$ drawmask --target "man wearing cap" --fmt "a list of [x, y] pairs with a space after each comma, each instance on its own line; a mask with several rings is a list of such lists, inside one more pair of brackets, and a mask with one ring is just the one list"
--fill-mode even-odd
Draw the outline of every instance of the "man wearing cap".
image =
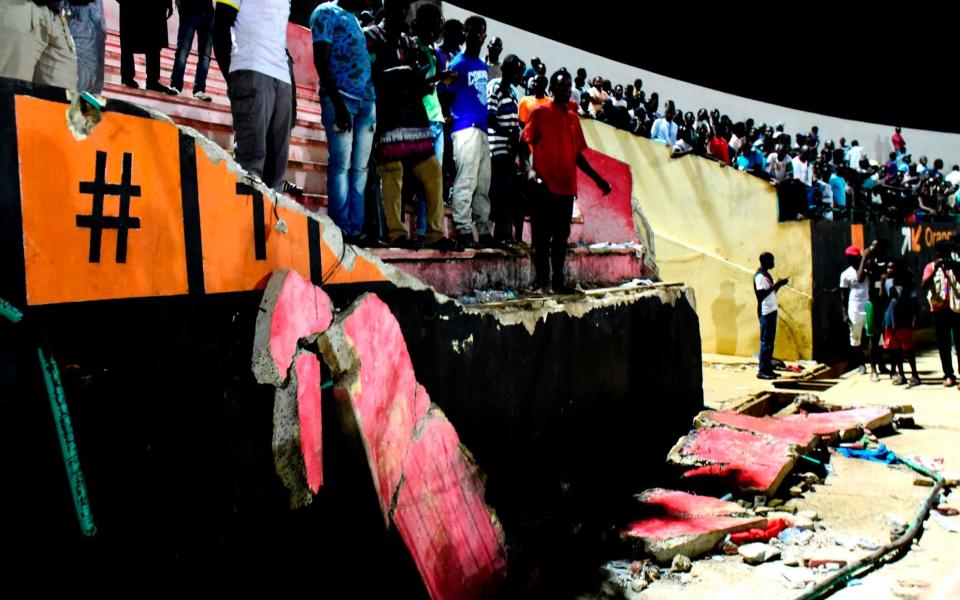
[[866, 322], [866, 308], [869, 297], [869, 281], [865, 272], [860, 273], [859, 267], [862, 261], [859, 248], [854, 245], [850, 245], [845, 252], [848, 268], [840, 275], [840, 288], [843, 311], [843, 321], [849, 326], [851, 354], [860, 374], [865, 374], [866, 370], [861, 347], [863, 334]]
[[522, 164], [529, 165], [532, 151], [533, 163], [527, 169], [528, 179], [535, 187], [532, 226], [536, 290], [540, 291], [550, 285], [556, 293], [570, 293], [575, 290], [565, 284], [564, 269], [574, 198], [578, 193], [577, 172], [578, 167], [594, 181], [604, 195], [608, 195], [612, 187], [592, 167], [583, 154], [587, 147], [575, 108], [571, 109], [570, 98], [573, 82], [569, 72], [561, 70], [554, 73], [550, 80], [550, 90], [553, 95], [553, 102], [540, 105], [533, 110], [523, 132], [523, 143], [519, 147]]

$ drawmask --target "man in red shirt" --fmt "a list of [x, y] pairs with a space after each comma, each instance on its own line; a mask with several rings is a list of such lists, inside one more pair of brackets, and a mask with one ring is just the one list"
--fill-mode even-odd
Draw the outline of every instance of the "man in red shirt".
[[[521, 144], [520, 151], [532, 189], [532, 228], [535, 274], [535, 292], [543, 292], [550, 284], [555, 293], [574, 293], [575, 289], [565, 284], [564, 269], [574, 198], [577, 194], [577, 167], [593, 179], [605, 196], [610, 193], [611, 187], [590, 165], [583, 154], [587, 147], [575, 108], [571, 109], [572, 76], [566, 71], [561, 69], [552, 75], [549, 86], [554, 101], [538, 106], [532, 111], [523, 133], [523, 140], [528, 144]], [[533, 155], [532, 168], [529, 161], [531, 150]]]
[[892, 144], [896, 152], [901, 153], [905, 152], [906, 148], [905, 140], [901, 134], [901, 127], [895, 127], [895, 132], [891, 139]]

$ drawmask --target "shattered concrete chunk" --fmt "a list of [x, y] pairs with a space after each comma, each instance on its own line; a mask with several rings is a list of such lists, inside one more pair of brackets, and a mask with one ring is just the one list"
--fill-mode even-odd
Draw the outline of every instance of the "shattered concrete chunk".
[[745, 563], [752, 565], [758, 565], [773, 559], [779, 557], [781, 553], [779, 549], [768, 544], [758, 542], [743, 545], [738, 548], [738, 553], [743, 559]]
[[433, 599], [490, 598], [505, 577], [506, 553], [503, 530], [493, 511], [485, 504], [483, 479], [471, 455], [461, 444], [456, 431], [439, 408], [431, 405], [427, 391], [417, 382], [403, 335], [389, 307], [373, 294], [366, 294], [357, 299], [317, 340], [323, 356], [335, 379], [334, 394], [363, 444], [386, 525], [393, 523], [411, 554], [430, 595]]
[[766, 526], [767, 520], [761, 517], [748, 517], [740, 505], [705, 496], [700, 496], [677, 491], [654, 489], [637, 496], [641, 503], [641, 509], [649, 515], [630, 523], [621, 533], [622, 539], [632, 545], [636, 552], [641, 552], [654, 556], [658, 562], [667, 563], [679, 554], [694, 558], [711, 551], [727, 534]]
[[324, 332], [332, 321], [331, 301], [325, 292], [294, 271], [284, 269], [273, 273], [265, 290], [260, 306], [255, 330], [252, 369], [257, 382], [280, 387], [286, 378], [300, 339]]
[[411, 553], [432, 598], [447, 600], [493, 598], [505, 574], [506, 556], [503, 531], [496, 517], [484, 502], [484, 486], [478, 469], [471, 455], [461, 444], [457, 433], [438, 407], [434, 406], [424, 418], [408, 455], [392, 518]]
[[285, 387], [276, 388], [274, 403], [272, 448], [275, 470], [290, 494], [290, 508], [299, 508], [309, 505], [312, 501], [313, 497], [307, 484], [305, 462], [301, 449], [300, 428], [296, 374], [294, 373]]
[[772, 497], [796, 462], [795, 448], [788, 443], [771, 437], [724, 428], [707, 428], [692, 431], [678, 441], [668, 455], [668, 462], [679, 466], [694, 467], [683, 474], [683, 478], [719, 480], [739, 491], [761, 493]]
[[389, 516], [395, 492], [400, 482], [404, 461], [413, 439], [415, 427], [426, 414], [430, 405], [429, 398], [417, 382], [403, 336], [398, 323], [387, 305], [374, 295], [366, 294], [356, 300], [318, 340], [323, 357], [335, 380], [334, 393], [338, 401], [347, 405], [362, 440], [385, 522]]

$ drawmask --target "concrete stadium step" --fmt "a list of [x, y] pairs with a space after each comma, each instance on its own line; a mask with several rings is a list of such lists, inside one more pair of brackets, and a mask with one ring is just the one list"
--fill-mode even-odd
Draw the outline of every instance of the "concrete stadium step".
[[[225, 79], [219, 69], [215, 59], [211, 57], [207, 83], [208, 88], [214, 87], [226, 90]], [[121, 56], [119, 39], [112, 41], [108, 36], [105, 55], [107, 64], [115, 66], [119, 68]], [[175, 55], [175, 49], [169, 48], [161, 51], [161, 71], [167, 76], [172, 71]], [[316, 101], [316, 90], [310, 86], [298, 84], [297, 88], [298, 100]], [[193, 51], [188, 58], [185, 74], [185, 81], [188, 85], [194, 78], [198, 56]], [[139, 72], [143, 72], [146, 64], [144, 54], [134, 54], [134, 60]]]
[[[152, 92], [142, 88], [137, 89], [129, 88], [119, 83], [110, 81], [104, 84], [104, 96], [118, 98], [136, 103], [146, 104], [171, 116], [182, 115], [196, 120], [231, 125], [232, 121], [229, 104], [203, 102], [188, 96], [172, 96], [159, 92]], [[296, 121], [297, 126], [309, 130], [322, 128], [318, 118], [316, 120], [298, 117]]]

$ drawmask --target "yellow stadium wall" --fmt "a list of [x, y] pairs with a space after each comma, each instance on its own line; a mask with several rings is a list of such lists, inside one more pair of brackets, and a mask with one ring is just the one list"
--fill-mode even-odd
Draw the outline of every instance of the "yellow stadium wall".
[[633, 200], [646, 218], [654, 234], [653, 249], [663, 281], [681, 281], [694, 288], [700, 325], [703, 352], [751, 357], [758, 350], [759, 330], [752, 280], [761, 251], [770, 251], [776, 256], [775, 278], [790, 277], [790, 285], [778, 292], [779, 316], [775, 357], [790, 360], [812, 358], [812, 290], [811, 229], [808, 221], [778, 223], [777, 196], [771, 184], [698, 156], [670, 159], [668, 148], [601, 123], [585, 120], [582, 125], [589, 147], [629, 164], [633, 174]]

